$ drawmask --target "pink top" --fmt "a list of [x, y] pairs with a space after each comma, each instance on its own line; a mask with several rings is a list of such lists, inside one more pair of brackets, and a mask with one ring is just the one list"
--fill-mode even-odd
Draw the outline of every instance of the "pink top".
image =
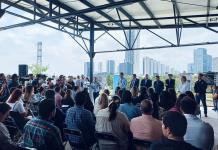
[[150, 115], [145, 115], [143, 114], [142, 116], [134, 118], [131, 120], [130, 129], [132, 131], [133, 135], [133, 137], [138, 139], [150, 141], [156, 141], [161, 139], [163, 134], [162, 133], [162, 125], [160, 121], [156, 119], [155, 119]]
[[61, 106], [62, 96], [58, 93], [56, 93], [55, 96], [55, 104], [57, 108], [61, 108]]

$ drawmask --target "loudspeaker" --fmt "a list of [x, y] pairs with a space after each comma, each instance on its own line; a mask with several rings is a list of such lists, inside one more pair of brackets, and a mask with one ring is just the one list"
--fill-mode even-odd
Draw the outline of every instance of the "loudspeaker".
[[22, 64], [21, 66], [20, 64], [18, 68], [19, 72], [19, 77], [26, 77], [28, 74], [28, 65]]

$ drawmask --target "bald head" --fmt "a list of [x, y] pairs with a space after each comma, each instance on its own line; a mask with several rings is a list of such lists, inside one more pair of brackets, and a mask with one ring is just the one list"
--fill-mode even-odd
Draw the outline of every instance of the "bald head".
[[140, 109], [142, 113], [147, 115], [151, 115], [153, 111], [153, 105], [151, 101], [149, 100], [144, 100], [141, 102]]

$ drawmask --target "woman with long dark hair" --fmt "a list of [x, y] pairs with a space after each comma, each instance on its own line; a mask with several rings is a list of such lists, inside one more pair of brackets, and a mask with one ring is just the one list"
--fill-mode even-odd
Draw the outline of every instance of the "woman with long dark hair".
[[110, 133], [117, 137], [119, 140], [120, 147], [124, 150], [126, 150], [128, 147], [128, 136], [130, 132], [130, 129], [129, 122], [126, 116], [122, 113], [118, 111], [121, 99], [117, 96], [113, 96], [111, 101], [106, 109], [103, 109], [98, 112], [96, 116], [96, 131]]
[[148, 97], [150, 98], [147, 98], [153, 102], [153, 111], [152, 115], [154, 118], [159, 119], [159, 106], [158, 102], [159, 98], [158, 94], [155, 93], [154, 89], [150, 87], [148, 90]]

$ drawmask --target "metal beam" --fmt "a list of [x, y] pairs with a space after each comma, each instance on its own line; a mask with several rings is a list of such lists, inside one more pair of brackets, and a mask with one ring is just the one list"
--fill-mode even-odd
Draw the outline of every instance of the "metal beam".
[[[97, 14], [98, 13], [107, 19], [113, 22], [115, 19], [108, 15], [108, 14], [101, 10], [96, 10]], [[96, 7], [94, 5], [87, 1], [81, 1], [81, 3], [82, 3], [89, 7]], [[121, 24], [117, 22], [115, 22], [116, 25], [122, 28]]]
[[210, 10], [211, 0], [208, 0], [207, 3], [207, 15], [206, 20], [207, 18], [206, 25], [208, 27], [209, 18]]
[[[58, 31], [60, 31], [64, 33], [71, 34], [69, 35], [75, 36], [81, 38], [83, 38], [85, 40], [90, 40], [87, 38], [85, 38], [80, 35], [74, 34], [70, 32], [69, 32], [66, 30], [62, 30], [58, 28], [52, 26], [44, 23], [38, 23], [41, 25], [54, 29]], [[25, 17], [21, 15], [19, 15], [17, 14], [6, 10], [6, 13], [17, 17], [31, 21], [32, 21], [32, 19]], [[1, 28], [0, 30], [1, 32]]]
[[[111, 3], [98, 6], [97, 6], [93, 8], [89, 8], [76, 11], [75, 11], [68, 13], [62, 14], [58, 16], [54, 16], [45, 18], [41, 18], [41, 19], [29, 22], [25, 22], [16, 24], [11, 26], [9, 26], [6, 28], [4, 29], [8, 29], [18, 27], [31, 25], [37, 23], [45, 22], [47, 21], [51, 21], [61, 18], [68, 18], [72, 16], [78, 16], [98, 10], [107, 9], [116, 7], [129, 4], [141, 1], [143, 0], [126, 0], [124, 1], [120, 1]], [[102, 25], [98, 23], [94, 22], [93, 23], [99, 26], [105, 30], [105, 26]], [[54, 0], [53, 2], [55, 5], [55, 2], [60, 3], [60, 5], [63, 5], [63, 3], [58, 2], [60, 1]]]
[[[34, 14], [34, 12], [36, 16], [37, 14], [37, 16], [42, 18], [45, 16], [37, 12], [35, 12], [32, 10], [26, 8], [20, 5], [14, 4], [12, 2], [6, 1], [8, 2], [4, 1], [5, 4], [10, 5], [14, 5], [14, 7], [16, 7], [18, 9], [22, 10], [31, 14]], [[11, 25], [3, 27], [0, 28], [0, 31], [9, 29], [17, 27], [22, 27], [22, 25], [23, 23], [25, 27], [25, 24], [29, 25], [33, 25], [34, 24], [34, 20], [30, 20], [30, 21], [22, 23], [21, 22], [19, 26], [19, 24]], [[56, 20], [52, 20], [52, 22], [56, 24], [65, 25], [65, 24]], [[70, 26], [67, 27], [74, 30], [74, 28]]]
[[[49, 15], [50, 18], [52, 15], [53, 14], [57, 16], [60, 15], [59, 12], [57, 12], [52, 9], [52, 4], [51, 6], [52, 2], [51, 4], [50, 0], [48, 0], [49, 4], [49, 8], [47, 8], [47, 7], [42, 5], [38, 3], [35, 4], [34, 9], [35, 7], [39, 9], [36, 10], [40, 10], [41, 9], [47, 12], [47, 13], [43, 15]], [[88, 29], [86, 25], [85, 27], [85, 25], [75, 21], [71, 18], [67, 18], [65, 19], [71, 22], [79, 24], [80, 26]], [[29, 4], [31, 4], [33, 3], [29, 0], [21, 0]], [[48, 17], [46, 16], [42, 17], [40, 18], [43, 18]]]
[[[145, 13], [146, 11], [147, 13], [151, 18], [155, 18], [154, 14], [152, 12], [145, 3], [146, 2], [139, 2], [140, 6], [144, 9]], [[158, 27], [159, 28], [161, 28], [161, 25], [159, 21], [157, 20], [153, 20]]]
[[197, 26], [199, 26], [207, 29], [216, 33], [218, 33], [218, 31], [209, 27], [205, 26], [207, 25], [202, 25], [190, 19], [186, 18], [183, 18], [186, 20], [190, 22], [191, 22]]
[[90, 65], [90, 83], [94, 82], [93, 81], [93, 73], [94, 67], [93, 66], [94, 62], [93, 62], [95, 54], [94, 47], [94, 31], [95, 33], [94, 29], [94, 25], [92, 22], [90, 25], [90, 47], [89, 51]]
[[[151, 18], [147, 18], [133, 19], [134, 20], [130, 19], [126, 19], [120, 20], [123, 22], [138, 21], [145, 21], [160, 20], [167, 20], [174, 19], [174, 16], [171, 16], [167, 17], [161, 17]], [[206, 14], [202, 14], [200, 15], [192, 15], [178, 16], [179, 19], [186, 18], [198, 18], [207, 17], [207, 16]], [[111, 21], [95, 21], [98, 23], [111, 23]], [[218, 16], [217, 12], [216, 14], [209, 14], [209, 17], [218, 17]], [[119, 20], [115, 20], [115, 21], [112, 22], [119, 22], [121, 21]]]
[[132, 51], [142, 50], [146, 50], [159, 49], [172, 48], [187, 47], [195, 46], [206, 45], [218, 45], [218, 41], [214, 42], [210, 42], [194, 43], [184, 44], [172, 46], [170, 45], [157, 46], [153, 47], [145, 47], [130, 49], [121, 49], [115, 50], [101, 51], [97, 51], [95, 52], [96, 54], [103, 53], [120, 52], [127, 51], [134, 50]]

